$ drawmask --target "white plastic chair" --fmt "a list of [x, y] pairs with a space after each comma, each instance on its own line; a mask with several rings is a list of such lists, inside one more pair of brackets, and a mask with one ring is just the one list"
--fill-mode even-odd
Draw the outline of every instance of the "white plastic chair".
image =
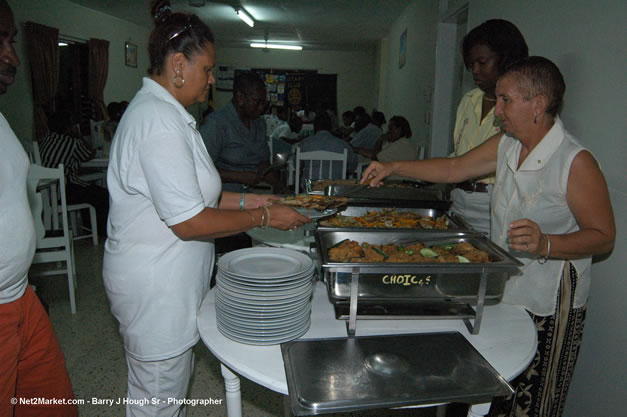
[[[342, 166], [341, 170], [341, 179], [345, 179], [347, 175], [347, 166], [348, 150], [344, 149], [343, 153], [324, 151], [301, 152], [300, 146], [296, 148], [295, 182], [295, 194], [299, 194], [301, 171], [304, 167], [308, 174], [303, 176], [312, 179], [340, 179], [340, 178], [333, 178], [333, 171], [334, 161], [341, 162]], [[316, 171], [314, 169], [314, 162], [318, 162]]]
[[[68, 222], [64, 169], [62, 163], [56, 168], [46, 168], [36, 164], [32, 164], [29, 170], [27, 182], [29, 201], [35, 224], [36, 236], [36, 251], [32, 263], [36, 264], [41, 263], [47, 264], [50, 268], [39, 272], [40, 275], [58, 275], [63, 274], [67, 275], [71, 312], [76, 314], [75, 291], [76, 279], [75, 275], [72, 242]], [[43, 181], [49, 183], [54, 181], [58, 184], [60, 203], [61, 224], [59, 230], [46, 231], [42, 222], [43, 208], [42, 195], [38, 187]], [[58, 262], [65, 262], [65, 267], [57, 268]]]
[[[69, 217], [73, 240], [91, 238], [94, 246], [98, 246], [98, 235], [96, 211], [95, 207], [87, 203], [75, 204], [67, 205], [67, 210]], [[83, 224], [79, 224], [77, 217], [77, 215], [80, 210], [87, 210], [89, 217], [89, 227], [87, 227]], [[81, 230], [87, 233], [79, 233], [79, 230]], [[84, 224], [85, 218], [81, 217]]]

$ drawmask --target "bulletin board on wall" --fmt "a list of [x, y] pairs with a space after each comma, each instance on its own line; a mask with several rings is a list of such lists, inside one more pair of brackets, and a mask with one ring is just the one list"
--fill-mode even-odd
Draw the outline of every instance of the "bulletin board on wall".
[[313, 84], [311, 81], [317, 74], [317, 70], [289, 70], [279, 69], [253, 68], [253, 70], [264, 80], [268, 94], [268, 103], [272, 106], [294, 108], [299, 108], [306, 105], [308, 98], [308, 93], [309, 87]]

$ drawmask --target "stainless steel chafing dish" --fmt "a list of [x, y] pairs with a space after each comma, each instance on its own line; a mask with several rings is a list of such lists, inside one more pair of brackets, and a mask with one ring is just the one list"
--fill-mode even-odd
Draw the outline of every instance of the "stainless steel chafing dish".
[[[333, 229], [321, 228], [314, 232], [323, 275], [331, 301], [336, 305], [336, 317], [349, 319], [349, 333], [354, 333], [356, 319], [382, 319], [394, 315], [398, 318], [474, 318], [473, 333], [478, 333], [484, 305], [498, 303], [502, 296], [507, 278], [516, 273], [522, 264], [498, 246], [480, 234], [459, 231], [446, 233], [429, 231], [377, 229], [373, 232], [360, 229]], [[332, 262], [329, 258], [328, 249], [345, 239], [376, 244], [421, 242], [428, 246], [467, 242], [488, 253], [491, 262], [485, 263], [353, 263]]]
[[[423, 217], [439, 218], [444, 215], [448, 221], [448, 227], [445, 229], [426, 229], [422, 228], [414, 230], [428, 231], [438, 233], [465, 232], [470, 232], [479, 233], [472, 228], [462, 217], [453, 213], [448, 213], [447, 208], [443, 207], [420, 208], [414, 207], [410, 204], [395, 204], [398, 202], [392, 202], [386, 205], [378, 204], [350, 204], [335, 215], [349, 216], [353, 217], [362, 216], [372, 211], [381, 211], [394, 209], [399, 212], [411, 212], [416, 213]], [[336, 230], [340, 228], [335, 226], [324, 224], [329, 218], [323, 218], [318, 222], [323, 224], [319, 227], [322, 230]], [[388, 228], [370, 228], [364, 227], [357, 229], [364, 230], [380, 231]], [[389, 228], [398, 231], [412, 230], [408, 228]]]
[[436, 184], [428, 183], [416, 180], [389, 180], [385, 181], [384, 185], [378, 188], [360, 187], [357, 181], [353, 184], [349, 184], [347, 180], [329, 184], [322, 191], [316, 182], [306, 182], [305, 187], [308, 194], [315, 194], [333, 196], [343, 196], [348, 197], [352, 200], [364, 200], [387, 201], [391, 200], [408, 201], [419, 201], [424, 203], [435, 201], [447, 201], [449, 198], [449, 186], [445, 184]]

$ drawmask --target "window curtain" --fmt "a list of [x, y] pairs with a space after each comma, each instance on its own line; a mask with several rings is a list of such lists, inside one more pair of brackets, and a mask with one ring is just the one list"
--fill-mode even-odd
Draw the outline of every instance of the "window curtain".
[[107, 119], [106, 107], [104, 103], [104, 99], [103, 92], [107, 81], [109, 61], [109, 41], [105, 40], [91, 38], [88, 42], [89, 51], [88, 66], [88, 95], [90, 100], [94, 106], [94, 120], [102, 120]]
[[54, 28], [27, 21], [24, 26], [26, 43], [32, 78], [32, 89], [34, 112], [34, 124], [35, 138], [42, 138], [48, 131], [46, 112], [51, 112], [55, 110], [55, 98], [58, 86], [59, 72], [59, 55], [58, 42], [59, 30]]

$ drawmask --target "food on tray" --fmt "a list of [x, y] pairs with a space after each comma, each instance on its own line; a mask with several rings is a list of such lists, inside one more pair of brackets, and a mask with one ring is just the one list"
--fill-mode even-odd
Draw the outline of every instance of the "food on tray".
[[433, 245], [427, 248], [422, 242], [416, 242], [409, 244], [392, 244], [376, 245], [365, 242], [361, 244], [352, 240], [346, 239], [337, 243], [328, 250], [329, 259], [334, 262], [367, 263], [393, 262], [412, 263], [485, 263], [490, 262], [488, 253], [478, 249], [468, 242], [463, 242], [455, 244]]
[[322, 211], [327, 209], [340, 207], [346, 205], [348, 201], [348, 198], [301, 194], [296, 196], [289, 196], [273, 202], [275, 204], [282, 204], [292, 206], [300, 207]]
[[424, 217], [415, 212], [407, 211], [399, 211], [395, 209], [371, 210], [362, 216], [346, 216], [339, 214], [324, 220], [320, 224], [327, 227], [358, 228], [399, 228], [422, 229], [448, 229], [449, 218], [445, 215], [435, 218], [426, 216]]

